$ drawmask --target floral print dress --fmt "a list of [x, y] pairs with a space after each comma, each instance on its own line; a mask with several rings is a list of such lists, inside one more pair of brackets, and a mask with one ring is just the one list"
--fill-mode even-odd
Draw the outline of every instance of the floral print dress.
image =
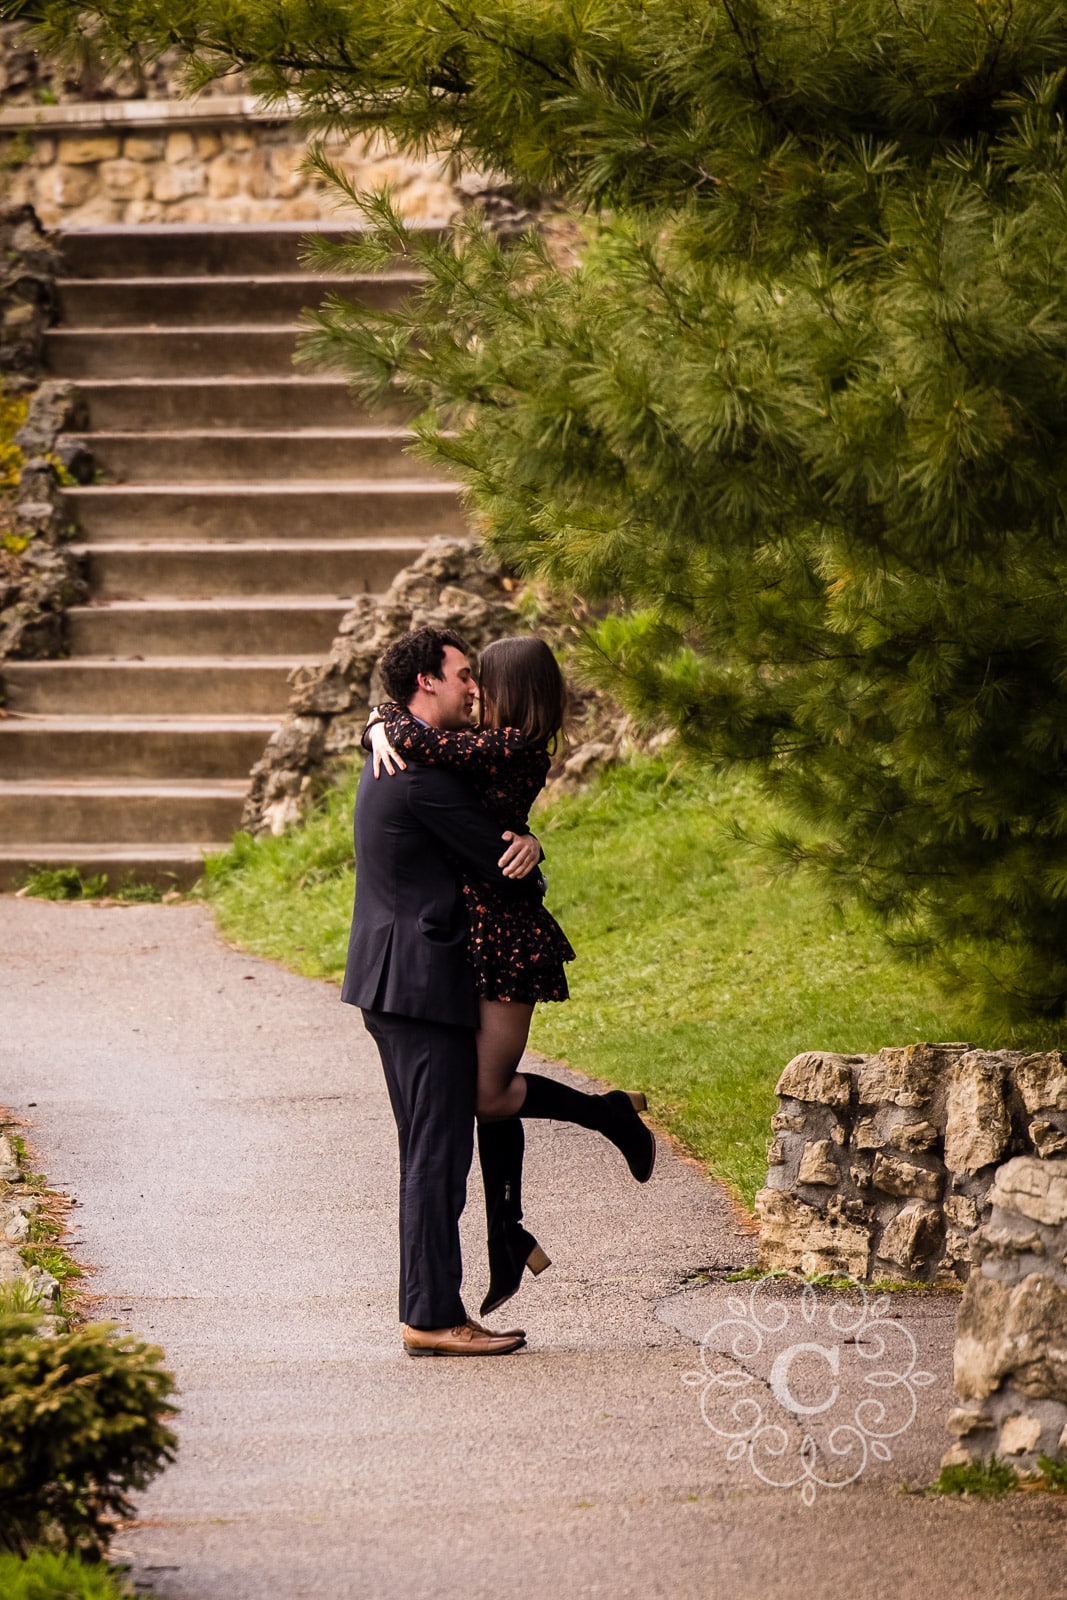
[[[564, 966], [575, 954], [561, 927], [543, 906], [516, 905], [496, 886], [460, 870], [468, 924], [468, 956], [474, 972], [477, 991], [483, 998], [532, 1004], [544, 1000], [561, 1001], [569, 998]], [[428, 727], [396, 703], [380, 707], [390, 744], [406, 759], [446, 768], [469, 780], [487, 811], [503, 828], [526, 834], [530, 807], [546, 782], [551, 760], [544, 746], [532, 743], [516, 728], [446, 731]]]

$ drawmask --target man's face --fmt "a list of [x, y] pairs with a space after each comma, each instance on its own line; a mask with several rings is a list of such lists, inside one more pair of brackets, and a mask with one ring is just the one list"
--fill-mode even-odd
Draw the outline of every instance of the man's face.
[[471, 726], [477, 691], [477, 685], [466, 656], [453, 646], [446, 646], [442, 663], [442, 676], [438, 678], [421, 675], [419, 679], [420, 688], [432, 701], [432, 725], [445, 730], [463, 730]]

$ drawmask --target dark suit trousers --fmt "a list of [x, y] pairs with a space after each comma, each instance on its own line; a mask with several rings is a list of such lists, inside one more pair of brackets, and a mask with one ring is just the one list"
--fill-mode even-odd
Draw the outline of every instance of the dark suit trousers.
[[362, 1018], [379, 1051], [398, 1132], [400, 1167], [400, 1278], [399, 1311], [401, 1322], [422, 1329], [450, 1327], [464, 1323], [466, 1314], [460, 1294], [462, 1267], [458, 1222], [465, 1203], [467, 1179], [472, 1159], [476, 1096], [476, 1051], [474, 1030], [365, 1009]]

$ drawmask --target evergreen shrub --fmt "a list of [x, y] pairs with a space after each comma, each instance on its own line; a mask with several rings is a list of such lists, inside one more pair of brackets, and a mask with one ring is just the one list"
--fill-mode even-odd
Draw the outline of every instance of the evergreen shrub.
[[347, 273], [408, 256], [427, 276], [405, 305], [382, 310], [331, 299], [316, 317], [308, 354], [346, 370], [366, 396], [401, 389], [421, 410], [423, 450], [461, 475], [480, 524], [502, 554], [615, 613], [590, 632], [588, 662], [646, 723], [670, 726], [711, 763], [751, 765], [793, 820], [765, 841], [783, 865], [815, 868], [835, 893], [871, 907], [902, 946], [1014, 1015], [1067, 1012], [1067, 10], [1060, 0], [344, 0], [315, 8], [242, 0], [191, 0], [178, 18], [169, 0], [47, 0], [50, 43], [186, 51], [194, 84], [242, 67], [259, 93], [295, 97], [323, 127], [382, 132], [404, 151], [444, 150], [542, 208], [546, 229], [513, 246], [473, 218], [444, 242], [406, 230], [380, 201], [367, 208], [379, 237], [313, 252], [316, 264]]
[[162, 1351], [121, 1334], [112, 1324], [93, 1324], [41, 1338], [39, 1314], [0, 1309], [0, 1548], [23, 1556], [36, 1544], [93, 1557], [105, 1551], [116, 1519], [133, 1515], [127, 1491], [141, 1489], [173, 1458], [177, 1440], [167, 1422], [175, 1414], [173, 1377], [162, 1367]]
[[86, 1564], [74, 1556], [47, 1551], [34, 1551], [25, 1557], [0, 1553], [0, 1595], [5, 1600], [130, 1600], [133, 1590], [109, 1568], [98, 1563]]

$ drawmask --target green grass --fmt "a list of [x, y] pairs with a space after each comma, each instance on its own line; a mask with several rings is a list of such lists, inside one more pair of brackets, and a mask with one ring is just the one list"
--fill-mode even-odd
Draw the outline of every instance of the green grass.
[[29, 897], [53, 900], [71, 900], [99, 897], [105, 893], [107, 882], [107, 874], [84, 877], [76, 864], [57, 868], [33, 867], [23, 880], [21, 887]]
[[117, 888], [109, 890], [107, 873], [84, 877], [78, 865], [66, 865], [55, 868], [32, 867], [19, 886], [30, 897], [54, 900], [71, 900], [107, 898], [131, 903], [160, 902], [168, 891], [159, 885], [137, 881], [131, 874], [126, 876]]
[[[749, 1203], [764, 1177], [776, 1078], [790, 1057], [809, 1048], [861, 1053], [918, 1040], [968, 1039], [983, 1047], [1050, 1048], [1062, 1042], [1046, 1024], [992, 1034], [964, 1005], [940, 993], [929, 976], [892, 958], [868, 918], [831, 911], [816, 887], [803, 878], [774, 879], [736, 836], [736, 827], [757, 834], [773, 817], [750, 782], [727, 779], [659, 759], [609, 772], [589, 794], [556, 801], [537, 814], [533, 825], [547, 853], [548, 902], [579, 954], [569, 970], [572, 1000], [540, 1008], [534, 1022], [533, 1047], [594, 1077], [649, 1093], [653, 1116]], [[306, 975], [340, 981], [353, 894], [350, 839], [353, 776], [300, 831], [274, 840], [239, 837], [230, 851], [209, 861], [206, 889], [225, 937]]]
[[992, 1455], [988, 1460], [976, 1461], [961, 1465], [945, 1466], [928, 1492], [937, 1495], [961, 1495], [985, 1499], [998, 1498], [1019, 1488], [1020, 1481], [1013, 1467]]
[[74, 1556], [35, 1551], [24, 1558], [11, 1554], [0, 1554], [0, 1595], [5, 1600], [126, 1600], [133, 1592], [113, 1568], [102, 1564], [85, 1565]]
[[66, 1249], [56, 1245], [27, 1245], [20, 1250], [21, 1259], [27, 1267], [38, 1267], [47, 1272], [61, 1284], [84, 1276], [84, 1271]]

